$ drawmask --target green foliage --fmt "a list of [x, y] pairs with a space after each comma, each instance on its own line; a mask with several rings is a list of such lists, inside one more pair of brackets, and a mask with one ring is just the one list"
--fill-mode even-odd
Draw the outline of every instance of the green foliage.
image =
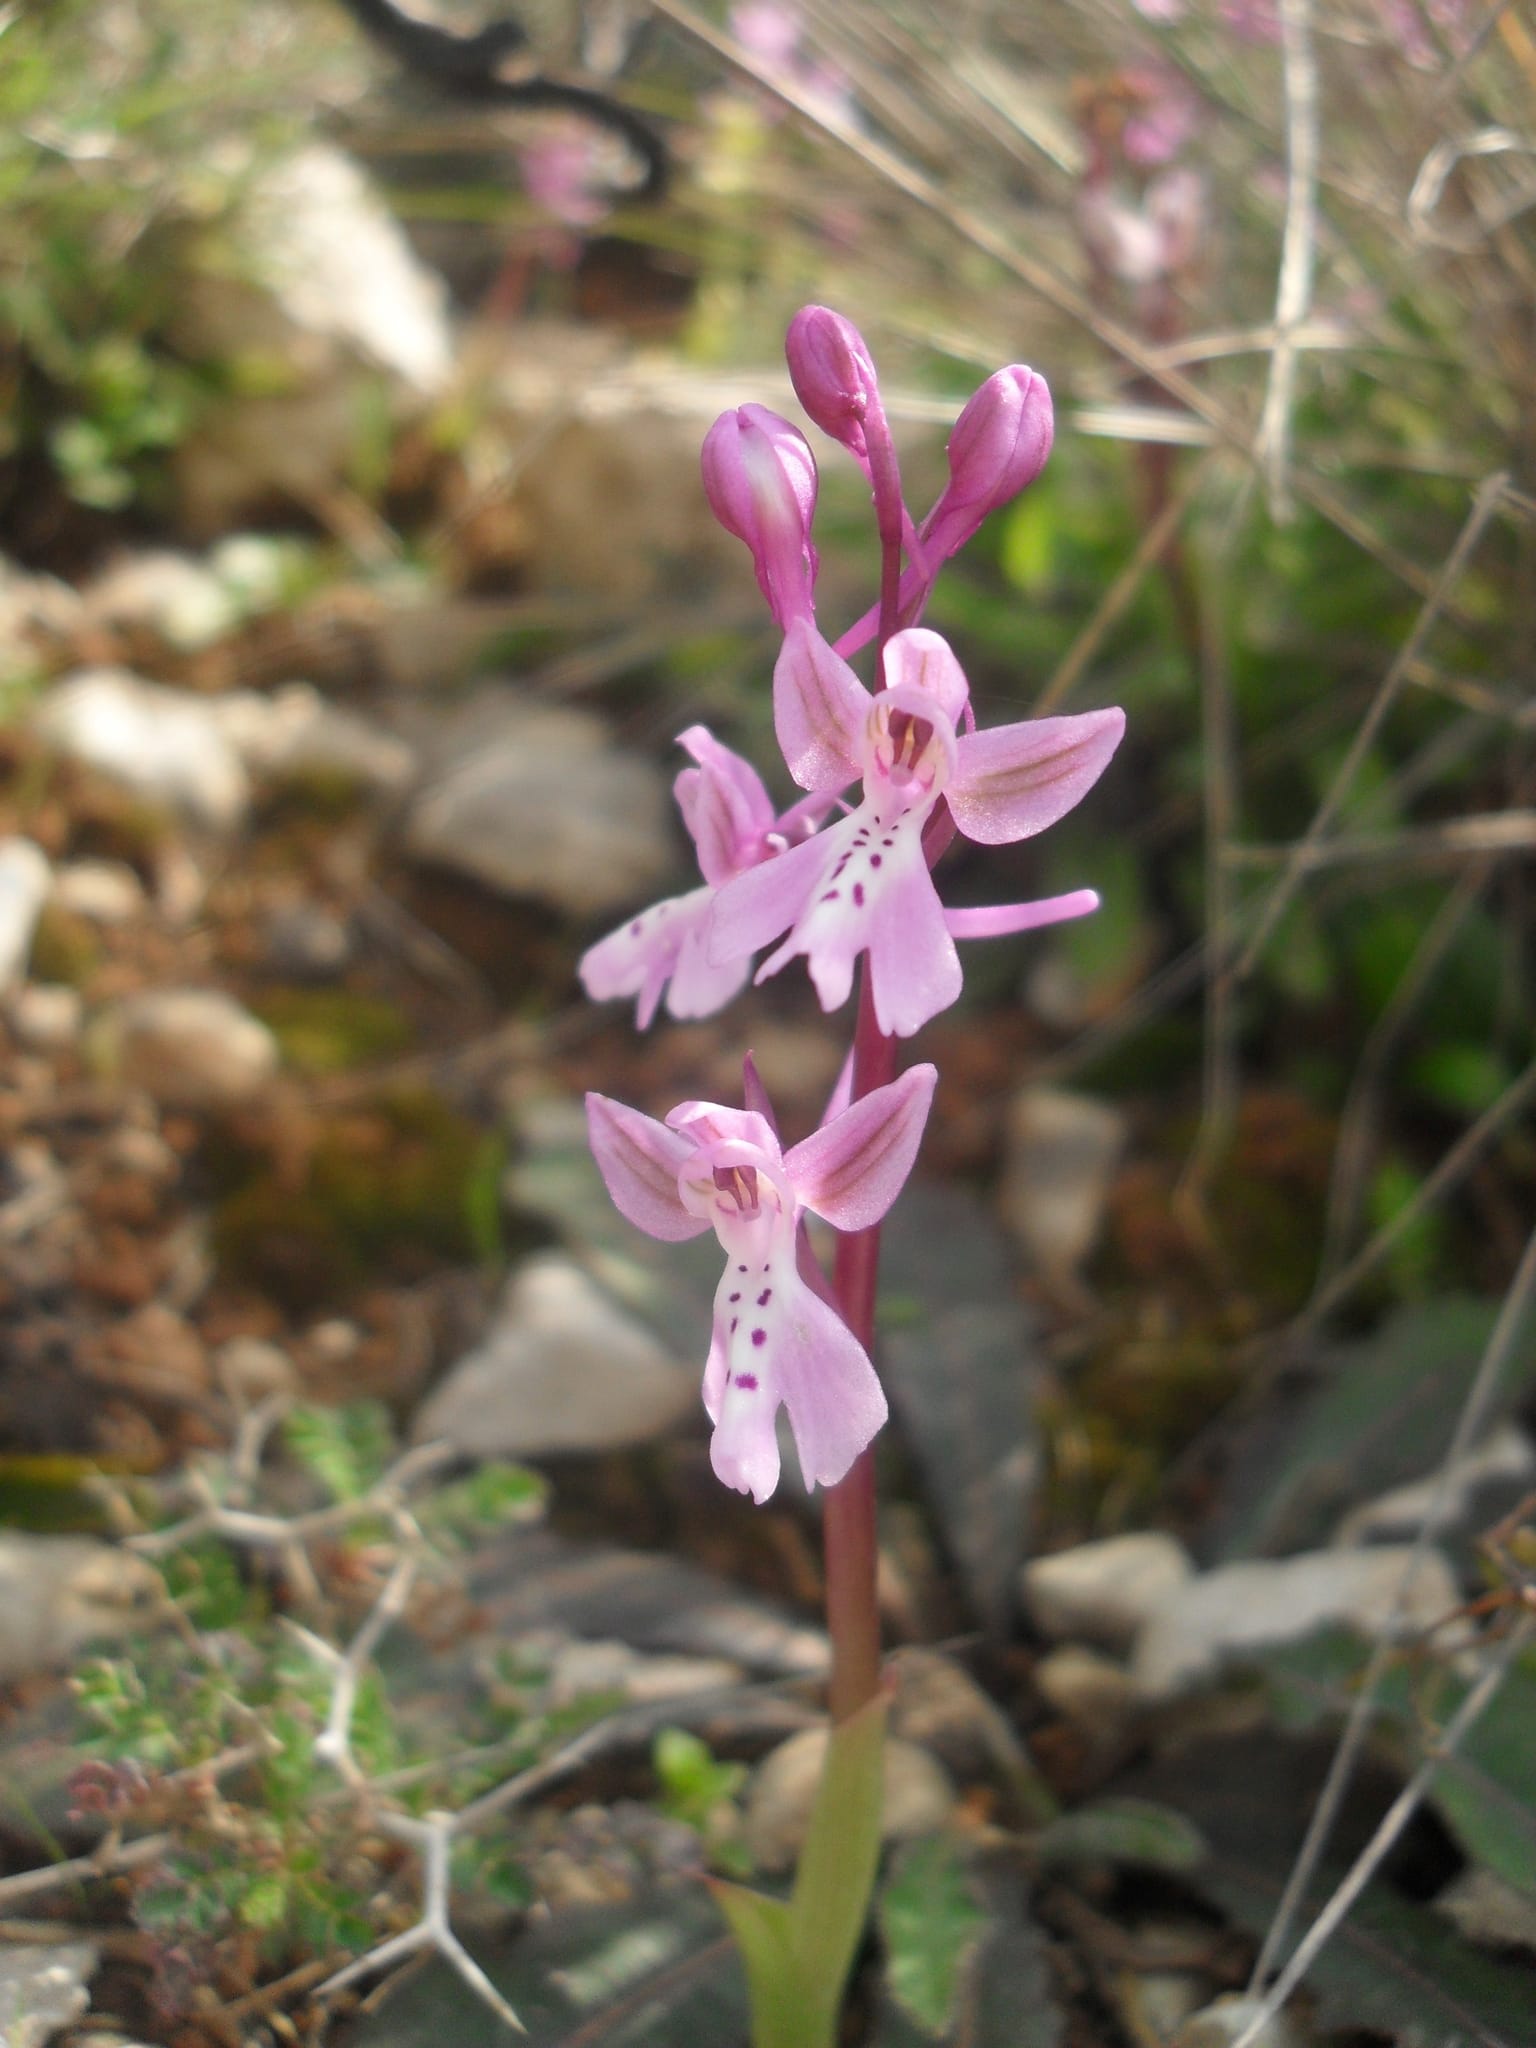
[[706, 1743], [689, 1731], [667, 1727], [657, 1732], [652, 1748], [652, 1762], [660, 1790], [659, 1804], [664, 1812], [697, 1831], [713, 1866], [727, 1875], [744, 1876], [750, 1871], [750, 1859], [739, 1837], [740, 1820], [735, 1802], [747, 1775], [745, 1765], [717, 1760]]
[[879, 1920], [885, 1953], [885, 1980], [893, 2001], [924, 2031], [938, 2038], [947, 2033], [955, 2014], [965, 1967], [986, 1926], [986, 1917], [972, 1896], [959, 1846], [939, 1836], [910, 1846], [900, 1855], [880, 1897]]
[[284, 1417], [284, 1439], [297, 1460], [325, 1489], [331, 1499], [340, 1503], [358, 1499], [381, 1478], [393, 1447], [393, 1433], [386, 1410], [377, 1402], [361, 1401], [336, 1409], [308, 1405], [296, 1406]]
[[440, 1543], [468, 1542], [500, 1527], [537, 1520], [545, 1508], [549, 1487], [542, 1477], [526, 1467], [503, 1461], [491, 1461], [461, 1480], [437, 1490], [422, 1506], [417, 1517], [422, 1528]]

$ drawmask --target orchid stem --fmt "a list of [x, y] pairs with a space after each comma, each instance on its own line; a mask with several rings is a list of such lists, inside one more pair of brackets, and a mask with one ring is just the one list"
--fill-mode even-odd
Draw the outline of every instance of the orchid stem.
[[[875, 1481], [872, 1449], [865, 1449], [842, 1481], [825, 1492], [824, 1525], [827, 1619], [832, 1648], [830, 1707], [834, 1722], [842, 1723], [874, 1697], [879, 1689], [881, 1649], [876, 1583], [877, 1550]], [[879, 1224], [862, 1231], [842, 1234], [837, 1240], [833, 1285], [840, 1314], [866, 1350], [872, 1350], [880, 1240]], [[875, 1018], [866, 964], [862, 974], [855, 1042], [853, 1094], [855, 1101], [891, 1080], [895, 1071], [895, 1040], [881, 1033]]]

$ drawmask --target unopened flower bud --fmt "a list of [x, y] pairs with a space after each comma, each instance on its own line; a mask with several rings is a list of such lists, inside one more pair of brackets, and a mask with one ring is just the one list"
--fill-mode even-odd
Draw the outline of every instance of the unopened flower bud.
[[878, 382], [868, 347], [851, 321], [825, 307], [812, 305], [801, 309], [792, 320], [786, 336], [786, 355], [793, 387], [808, 416], [826, 433], [849, 449], [861, 461], [866, 460], [865, 418], [880, 409]]
[[1011, 365], [993, 374], [976, 390], [957, 420], [946, 449], [951, 478], [924, 524], [921, 537], [931, 556], [940, 559], [953, 555], [978, 529], [988, 514], [1011, 500], [1038, 476], [1052, 448], [1054, 429], [1052, 401], [1045, 381], [1038, 373], [1022, 365]]
[[813, 593], [819, 558], [810, 537], [817, 496], [817, 473], [813, 453], [799, 429], [765, 407], [749, 404], [719, 416], [703, 443], [701, 463], [705, 494], [718, 522], [750, 548], [759, 585], [779, 625], [786, 630], [792, 619], [813, 617]]

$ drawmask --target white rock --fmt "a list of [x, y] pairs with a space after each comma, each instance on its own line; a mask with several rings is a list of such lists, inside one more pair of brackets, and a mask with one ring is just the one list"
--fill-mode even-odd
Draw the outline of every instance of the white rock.
[[1106, 1104], [1064, 1091], [1032, 1087], [1014, 1098], [1008, 1109], [1000, 1200], [1003, 1216], [1042, 1276], [1055, 1283], [1070, 1282], [1098, 1238], [1109, 1188], [1126, 1142], [1126, 1122], [1119, 1112]]
[[278, 1044], [269, 1029], [228, 995], [211, 989], [151, 989], [120, 1000], [98, 1016], [89, 1033], [89, 1048], [99, 1065], [129, 1086], [140, 1088], [161, 1104], [189, 1108], [232, 1106], [255, 1095], [276, 1072], [279, 1062]]
[[1157, 1532], [1140, 1532], [1089, 1543], [1033, 1560], [1022, 1569], [1021, 1581], [1024, 1603], [1040, 1631], [1052, 1640], [1073, 1639], [1121, 1650], [1128, 1648], [1142, 1625], [1164, 1600], [1194, 1577], [1194, 1566], [1186, 1551], [1172, 1536]]
[[127, 923], [143, 912], [146, 902], [145, 890], [134, 870], [121, 861], [83, 860], [61, 865], [55, 873], [52, 893], [54, 902], [69, 913], [106, 926]]
[[1507, 1483], [1514, 1492], [1528, 1491], [1536, 1474], [1536, 1447], [1522, 1429], [1506, 1422], [1466, 1454], [1452, 1469], [1446, 1484], [1438, 1472], [1392, 1490], [1351, 1510], [1337, 1526], [1334, 1543], [1347, 1546], [1394, 1537], [1413, 1537], [1426, 1524], [1431, 1535], [1462, 1522], [1472, 1508], [1475, 1497], [1484, 1487]]
[[454, 358], [445, 284], [416, 259], [404, 232], [358, 164], [337, 147], [312, 142], [259, 174], [247, 201], [247, 249], [253, 266], [295, 328], [338, 341], [426, 396], [438, 392], [452, 373]]
[[85, 2011], [91, 1999], [87, 1986], [98, 1966], [99, 1952], [94, 1944], [80, 1942], [63, 1944], [0, 1946], [0, 2043], [5, 2048], [40, 2048]]
[[478, 1347], [458, 1362], [423, 1406], [413, 1427], [416, 1440], [442, 1439], [476, 1456], [525, 1456], [598, 1451], [647, 1442], [667, 1433], [699, 1407], [699, 1374], [675, 1361], [648, 1331], [617, 1307], [574, 1261], [552, 1253], [530, 1260], [510, 1281], [490, 1329]]
[[241, 691], [218, 701], [218, 713], [228, 739], [250, 771], [279, 780], [306, 774], [329, 773], [344, 776], [382, 795], [397, 792], [413, 779], [417, 767], [414, 752], [406, 742], [359, 715], [328, 703], [312, 685], [295, 681], [268, 695]]
[[83, 1019], [83, 999], [77, 990], [68, 985], [33, 983], [14, 988], [6, 1001], [6, 1021], [20, 1043], [30, 1051], [44, 1052], [60, 1050], [75, 1043], [79, 1037]]
[[[755, 1770], [748, 1795], [743, 1832], [756, 1864], [767, 1872], [783, 1871], [792, 1865], [804, 1840], [821, 1774], [828, 1737], [825, 1727], [801, 1730], [771, 1752]], [[898, 1738], [884, 1743], [884, 1794], [882, 1810], [882, 1841], [906, 1840], [940, 1831], [950, 1819], [956, 1806], [956, 1789], [942, 1766], [924, 1749]]]
[[51, 870], [47, 857], [34, 842], [17, 835], [0, 840], [0, 991], [23, 979], [37, 923], [51, 888]]
[[651, 762], [613, 748], [600, 721], [580, 711], [544, 707], [512, 691], [499, 691], [481, 698], [456, 724], [439, 765], [412, 799], [404, 829], [405, 848], [414, 858], [456, 869], [508, 895], [534, 898], [580, 917], [609, 912], [646, 900], [673, 871], [675, 859], [667, 782]]
[[242, 1407], [254, 1406], [275, 1396], [297, 1395], [301, 1386], [297, 1369], [286, 1352], [271, 1342], [248, 1335], [232, 1337], [218, 1346], [211, 1360], [214, 1377], [225, 1393]]
[[34, 730], [52, 746], [149, 799], [171, 805], [196, 822], [217, 830], [231, 830], [243, 822], [250, 804], [250, 778], [225, 732], [217, 702], [149, 683], [121, 668], [78, 670], [45, 696], [33, 715]]
[[172, 646], [190, 652], [213, 644], [236, 624], [237, 610], [226, 588], [211, 568], [190, 556], [170, 551], [155, 551], [121, 558], [81, 593], [90, 618], [103, 624], [145, 628]]
[[[1441, 1552], [1430, 1550], [1420, 1559], [1396, 1623], [1390, 1619], [1413, 1552], [1409, 1544], [1314, 1552], [1279, 1561], [1241, 1562], [1202, 1575], [1171, 1594], [1150, 1616], [1138, 1636], [1131, 1663], [1133, 1683], [1144, 1701], [1169, 1700], [1215, 1676], [1224, 1664], [1250, 1652], [1300, 1640], [1328, 1626], [1347, 1626], [1375, 1638], [1391, 1627], [1394, 1635], [1412, 1636], [1445, 1620], [1461, 1601], [1456, 1579]], [[1444, 1629], [1436, 1641], [1447, 1643]]]
[[1519, 1947], [1536, 1954], [1536, 1901], [1526, 1892], [1519, 1891], [1492, 1872], [1474, 1865], [1466, 1868], [1434, 1898], [1434, 1910], [1448, 1918], [1467, 1939], [1492, 1948]]
[[1070, 1645], [1052, 1651], [1035, 1665], [1031, 1676], [1038, 1691], [1057, 1712], [1107, 1739], [1117, 1738], [1136, 1711], [1138, 1702], [1125, 1668], [1099, 1652]]
[[[1229, 1993], [1186, 2020], [1174, 2039], [1173, 2048], [1233, 2048], [1263, 2008], [1261, 2000]], [[1312, 2048], [1317, 2037], [1290, 2013], [1282, 2012], [1270, 2018], [1254, 2036], [1250, 2048]]]
[[68, 1665], [91, 1643], [114, 1639], [152, 1624], [163, 1606], [163, 1585], [148, 1563], [127, 1551], [85, 1538], [29, 1535], [0, 1532], [0, 1685], [51, 1667]]

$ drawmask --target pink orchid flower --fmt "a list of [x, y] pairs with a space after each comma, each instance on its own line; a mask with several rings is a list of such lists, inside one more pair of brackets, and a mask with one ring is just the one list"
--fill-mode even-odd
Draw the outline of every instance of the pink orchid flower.
[[719, 1479], [761, 1503], [773, 1494], [781, 1472], [775, 1418], [781, 1403], [788, 1413], [806, 1486], [832, 1486], [841, 1479], [887, 1419], [887, 1403], [868, 1355], [840, 1317], [803, 1276], [799, 1262], [801, 1216], [810, 1210], [841, 1230], [863, 1230], [883, 1218], [908, 1176], [921, 1139], [936, 1079], [936, 1068], [924, 1063], [864, 1097], [785, 1153], [769, 1118], [757, 1110], [686, 1101], [661, 1122], [599, 1094], [586, 1096], [591, 1148], [616, 1207], [635, 1226], [665, 1241], [682, 1241], [713, 1227], [728, 1261], [717, 1291], [702, 1397], [714, 1427], [710, 1460]]
[[776, 731], [792, 776], [810, 791], [836, 791], [862, 776], [863, 800], [812, 839], [736, 877], [715, 896], [706, 948], [711, 960], [734, 963], [788, 932], [756, 977], [760, 981], [803, 954], [824, 1010], [838, 1008], [850, 994], [855, 961], [867, 949], [874, 1009], [881, 1032], [907, 1037], [957, 999], [963, 984], [954, 939], [1004, 935], [1087, 914], [1099, 901], [1090, 889], [1032, 903], [946, 912], [937, 896], [923, 846], [924, 829], [942, 797], [960, 833], [984, 845], [1006, 844], [1036, 835], [1075, 806], [1103, 772], [1124, 731], [1124, 713], [1117, 708], [960, 733], [968, 708], [969, 686], [949, 646], [931, 630], [912, 627], [894, 635], [885, 650], [887, 689], [874, 696], [814, 630], [792, 625], [774, 674]]
[[751, 963], [745, 958], [718, 964], [708, 956], [704, 938], [718, 887], [756, 864], [770, 860], [811, 833], [834, 801], [830, 795], [815, 795], [778, 817], [764, 785], [751, 765], [698, 724], [681, 733], [679, 742], [698, 765], [678, 772], [673, 791], [696, 850], [704, 886], [655, 904], [586, 950], [577, 966], [584, 992], [593, 1000], [637, 997], [637, 1028], [647, 1029], [665, 992], [669, 1014], [678, 1019], [706, 1018], [725, 1006], [744, 987]]
[[707, 433], [700, 456], [705, 495], [718, 522], [750, 548], [760, 589], [780, 627], [814, 615], [814, 588], [820, 560], [810, 536], [818, 489], [817, 465], [808, 443], [796, 427], [766, 407], [750, 403], [720, 416]]

